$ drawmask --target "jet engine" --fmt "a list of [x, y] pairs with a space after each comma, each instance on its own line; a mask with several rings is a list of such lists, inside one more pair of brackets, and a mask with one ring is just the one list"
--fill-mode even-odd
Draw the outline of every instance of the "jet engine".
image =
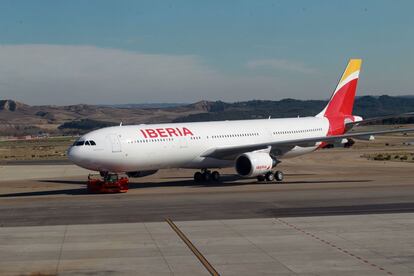
[[249, 152], [241, 155], [236, 159], [235, 168], [238, 174], [245, 177], [254, 177], [259, 175], [263, 175], [270, 171], [277, 164], [276, 160], [272, 159], [269, 153], [263, 152]]
[[133, 178], [137, 178], [146, 176], [154, 174], [159, 170], [150, 170], [148, 171], [138, 171], [126, 172], [127, 176]]

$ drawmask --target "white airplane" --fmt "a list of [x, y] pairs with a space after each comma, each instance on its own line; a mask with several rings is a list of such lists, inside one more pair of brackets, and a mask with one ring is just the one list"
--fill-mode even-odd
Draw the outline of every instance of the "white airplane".
[[210, 169], [234, 167], [238, 175], [245, 177], [256, 177], [260, 181], [283, 181], [283, 175], [281, 171], [274, 172], [274, 167], [284, 158], [294, 157], [312, 152], [328, 144], [345, 145], [351, 137], [359, 139], [371, 139], [376, 134], [414, 131], [414, 129], [405, 129], [352, 133], [347, 133], [349, 126], [362, 121], [361, 117], [352, 115], [354, 101], [361, 64], [361, 59], [351, 59], [326, 107], [314, 117], [246, 120], [230, 121], [137, 125], [109, 127], [93, 131], [82, 136], [68, 149], [68, 156], [71, 161], [80, 167], [100, 172], [102, 176], [109, 174], [125, 173], [130, 177], [139, 177], [149, 175], [166, 168], [186, 168], [201, 169], [194, 174], [194, 181], [219, 180], [219, 173]]

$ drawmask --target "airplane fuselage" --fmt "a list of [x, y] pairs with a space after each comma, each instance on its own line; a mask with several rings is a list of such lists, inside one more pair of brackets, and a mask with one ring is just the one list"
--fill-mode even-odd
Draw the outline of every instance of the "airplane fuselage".
[[[78, 141], [78, 146], [72, 146], [69, 150], [69, 157], [75, 164], [88, 169], [96, 171], [123, 172], [154, 170], [168, 168], [220, 168], [234, 166], [234, 160], [225, 160], [202, 156], [208, 152], [217, 148], [271, 143], [277, 141], [291, 140], [324, 136], [328, 134], [329, 128], [328, 118], [310, 117], [302, 118], [271, 119], [186, 123], [137, 125], [110, 127], [90, 132], [81, 137]], [[279, 159], [301, 155], [311, 152], [318, 148], [318, 142], [313, 145], [304, 147], [299, 146], [282, 148], [272, 152], [273, 156]], [[85, 145], [85, 141], [93, 141], [95, 145]]]

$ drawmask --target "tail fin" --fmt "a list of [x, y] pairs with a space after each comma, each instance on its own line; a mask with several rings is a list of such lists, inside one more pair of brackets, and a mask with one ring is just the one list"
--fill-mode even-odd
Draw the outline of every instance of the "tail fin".
[[361, 67], [362, 59], [350, 59], [346, 68], [340, 80], [327, 105], [316, 117], [327, 117], [328, 119], [338, 117], [346, 117], [352, 115], [353, 108], [359, 74]]

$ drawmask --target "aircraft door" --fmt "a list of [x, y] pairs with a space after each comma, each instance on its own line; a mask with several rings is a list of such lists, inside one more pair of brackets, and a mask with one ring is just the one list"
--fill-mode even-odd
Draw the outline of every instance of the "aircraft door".
[[109, 136], [108, 134], [108, 138], [111, 144], [112, 150], [113, 153], [118, 152], [122, 152], [121, 145], [118, 135], [114, 134], [110, 134]]
[[182, 149], [187, 149], [188, 147], [188, 140], [189, 138], [185, 136], [180, 137], [178, 138], [179, 140], [179, 148]]

